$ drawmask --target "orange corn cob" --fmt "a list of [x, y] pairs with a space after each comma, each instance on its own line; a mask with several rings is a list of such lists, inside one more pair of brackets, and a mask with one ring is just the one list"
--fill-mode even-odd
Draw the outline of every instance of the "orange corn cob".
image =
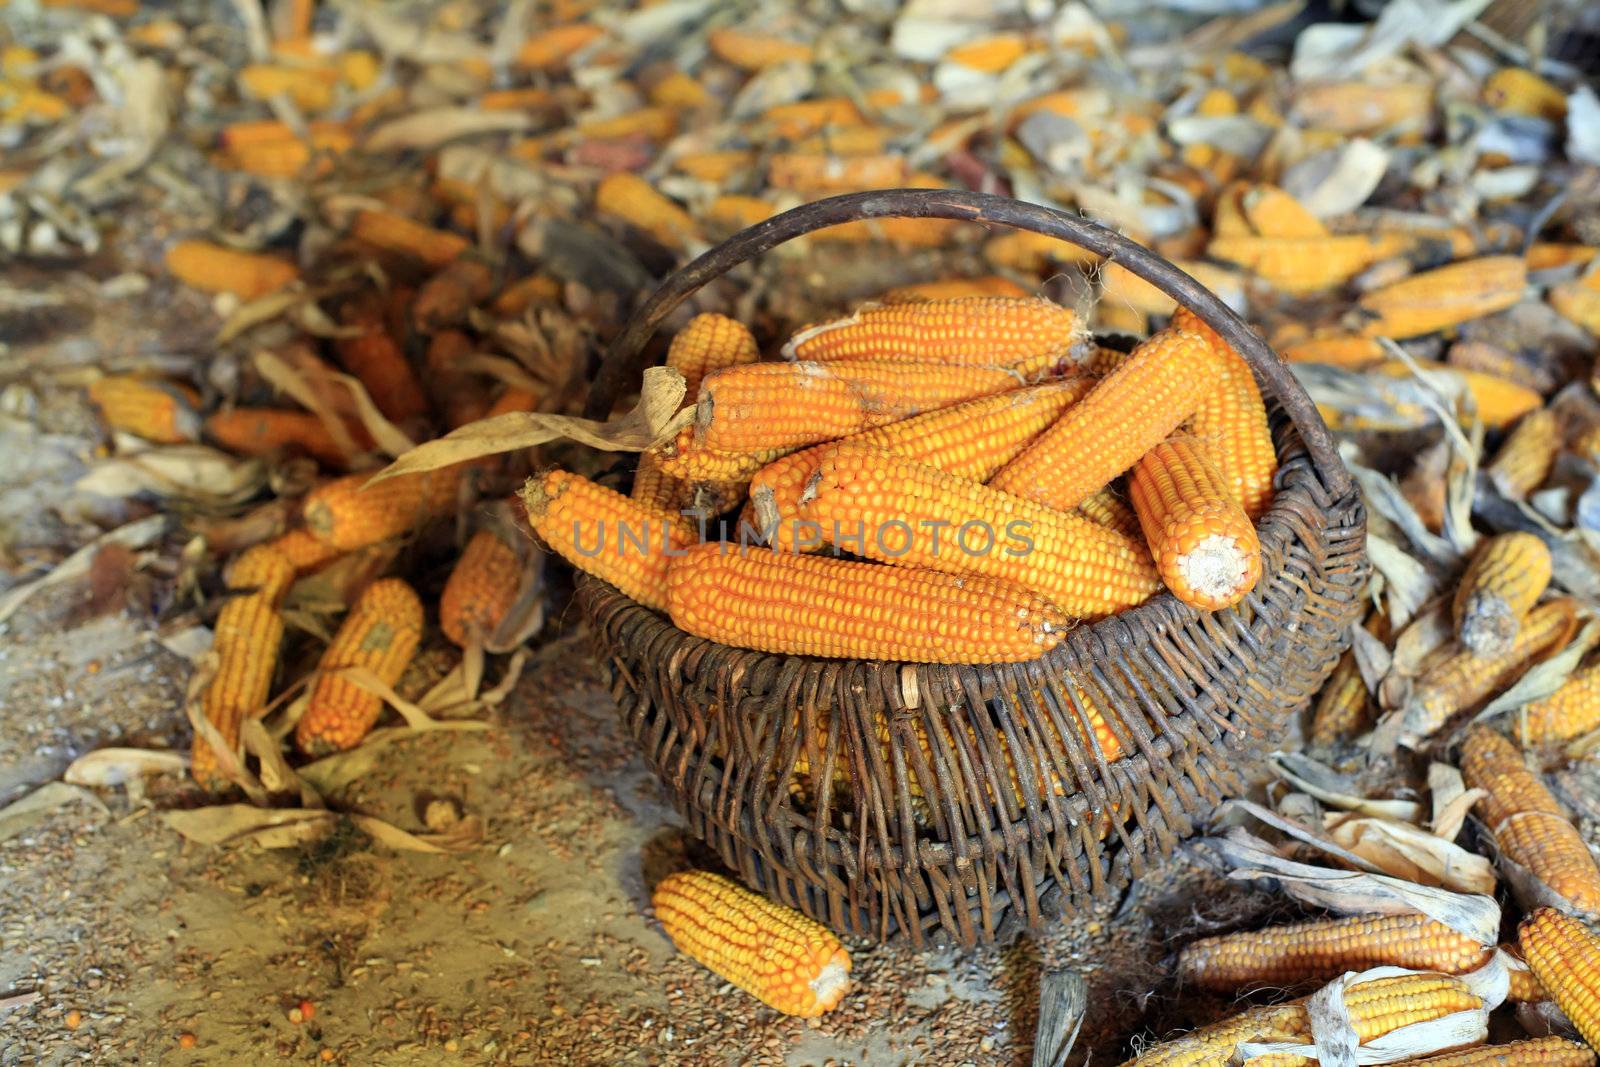
[[688, 73], [681, 71], [674, 71], [649, 87], [649, 100], [653, 105], [686, 110], [697, 110], [713, 104], [715, 99], [701, 83]]
[[687, 385], [685, 397], [691, 404], [698, 399], [701, 384], [708, 374], [733, 366], [754, 363], [760, 358], [759, 348], [748, 327], [734, 319], [715, 313], [702, 313], [694, 317], [673, 337], [664, 364], [683, 375]]
[[1183, 981], [1214, 992], [1235, 993], [1251, 987], [1292, 985], [1313, 979], [1325, 981], [1346, 973], [1384, 965], [1455, 975], [1471, 972], [1486, 963], [1495, 950], [1419, 913], [1381, 916], [1354, 916], [1312, 921], [1200, 939], [1182, 948], [1178, 958], [1178, 972]]
[[[1152, 1047], [1124, 1063], [1123, 1067], [1226, 1067], [1233, 1062], [1236, 1046], [1246, 1042], [1282, 1042], [1311, 1043], [1311, 1024], [1305, 998], [1283, 1004], [1254, 1008]], [[1345, 1002], [1350, 1020], [1362, 1045], [1403, 1026], [1482, 1008], [1482, 1003], [1459, 978], [1435, 974], [1411, 974], [1365, 981], [1345, 990]], [[1286, 1054], [1259, 1058], [1261, 1063], [1273, 1067], [1312, 1067], [1315, 1059]]]
[[[1476, 807], [1504, 856], [1521, 865], [1572, 906], [1590, 915], [1600, 913], [1600, 871], [1584, 840], [1536, 772], [1527, 767], [1520, 752], [1508, 738], [1481, 725], [1470, 730], [1462, 749], [1461, 768], [1467, 786], [1487, 791]], [[1530, 953], [1528, 961], [1543, 985], [1561, 1000], [1549, 976], [1538, 968]], [[1526, 953], [1530, 945], [1524, 939], [1522, 946]]]
[[1277, 455], [1259, 388], [1248, 364], [1219, 335], [1189, 309], [1181, 307], [1173, 314], [1172, 327], [1201, 335], [1213, 349], [1220, 371], [1216, 384], [1203, 397], [1190, 422], [1190, 434], [1206, 444], [1207, 450], [1237, 501], [1252, 521], [1258, 521], [1271, 502], [1273, 479], [1277, 470]]
[[987, 297], [1026, 299], [1031, 295], [1021, 286], [1007, 278], [997, 275], [984, 277], [939, 280], [898, 287], [885, 292], [877, 298], [881, 304], [891, 304], [915, 301], [935, 301]]
[[242, 252], [204, 241], [185, 240], [174, 243], [167, 251], [165, 261], [168, 272], [187, 285], [208, 292], [229, 292], [243, 300], [253, 300], [299, 279], [299, 269], [292, 263], [274, 256]]
[[995, 476], [991, 485], [1060, 510], [1071, 509], [1130, 467], [1192, 415], [1218, 376], [1218, 360], [1210, 345], [1199, 335], [1168, 328], [1140, 344], [1126, 362], [1106, 376], [1096, 388]]
[[298, 66], [258, 63], [247, 65], [239, 71], [238, 80], [241, 88], [251, 97], [266, 100], [281, 94], [287, 96], [296, 107], [308, 112], [318, 112], [326, 110], [333, 105], [339, 78], [337, 69], [327, 66]]
[[[984, 397], [848, 437], [848, 442], [876, 447], [975, 481], [987, 480], [1094, 385], [1093, 378], [1081, 377]], [[828, 445], [819, 445], [772, 462], [755, 475], [749, 488], [759, 530], [771, 532], [774, 547], [793, 549], [803, 531], [797, 527], [802, 489]]]
[[1572, 281], [1553, 286], [1547, 298], [1550, 305], [1557, 313], [1595, 335], [1600, 335], [1600, 290], [1582, 281]]
[[342, 555], [339, 551], [321, 541], [304, 528], [295, 528], [265, 543], [290, 563], [297, 575], [312, 571]]
[[1567, 111], [1567, 99], [1563, 91], [1531, 70], [1520, 68], [1502, 68], [1489, 76], [1483, 85], [1482, 99], [1487, 106], [1496, 110], [1560, 121], [1565, 118]]
[[729, 233], [752, 226], [769, 218], [778, 211], [775, 205], [758, 197], [735, 195], [723, 195], [717, 197], [702, 213], [703, 220], [714, 230], [720, 233]]
[[941, 663], [1017, 662], [1035, 659], [1058, 644], [1070, 621], [1043, 599], [1009, 583], [975, 576], [959, 576], [720, 543], [696, 545], [669, 565], [667, 596], [672, 621], [687, 632], [729, 645], [769, 652], [842, 658]]
[[1318, 696], [1314, 711], [1310, 740], [1314, 747], [1327, 748], [1341, 741], [1349, 740], [1371, 723], [1371, 703], [1369, 695], [1352, 653], [1345, 652]]
[[196, 440], [199, 435], [199, 417], [194, 408], [196, 398], [191, 390], [172, 383], [129, 376], [107, 376], [91, 382], [87, 389], [90, 400], [99, 410], [103, 419], [111, 429], [140, 437], [157, 444], [172, 444]]
[[1229, 487], [1208, 456], [1206, 448], [1194, 440], [1178, 438], [1157, 445], [1136, 464], [1129, 480], [1129, 495], [1162, 578], [1178, 599], [1203, 610], [1220, 610], [1234, 605], [1253, 589], [1261, 574], [1260, 548], [1253, 524], [1229, 491]]
[[534, 274], [506, 286], [493, 301], [491, 308], [496, 315], [507, 317], [519, 316], [534, 304], [545, 303], [553, 304], [561, 298], [562, 284], [552, 276], [544, 274]]
[[1574, 601], [1564, 598], [1547, 602], [1531, 611], [1524, 619], [1506, 653], [1495, 656], [1478, 656], [1466, 650], [1455, 653], [1432, 668], [1418, 681], [1404, 716], [1404, 733], [1409, 740], [1426, 739], [1458, 713], [1474, 707], [1517, 680], [1527, 668], [1565, 646], [1577, 624]]
[[1506, 496], [1521, 499], [1542, 485], [1549, 474], [1562, 441], [1558, 419], [1552, 409], [1542, 408], [1522, 418], [1513, 429], [1487, 468], [1488, 475]]
[[1000, 73], [1029, 51], [1029, 41], [1020, 33], [1001, 33], [988, 36], [956, 46], [945, 54], [945, 61], [958, 64], [985, 73]]
[[794, 61], [809, 62], [812, 56], [812, 49], [810, 45], [767, 34], [748, 32], [730, 28], [712, 30], [706, 39], [711, 51], [720, 59], [744, 70], [755, 71], [780, 63]]
[[413, 321], [419, 330], [429, 332], [460, 324], [470, 309], [488, 298], [494, 291], [494, 273], [487, 263], [472, 256], [463, 256], [444, 267], [418, 290], [412, 310]]
[[[1490, 374], [1438, 364], [1422, 363], [1426, 373], [1457, 377], [1472, 398], [1478, 417], [1487, 429], [1499, 430], [1543, 405], [1543, 397], [1534, 389]], [[1403, 379], [1413, 377], [1413, 371], [1403, 362], [1396, 360], [1369, 367], [1369, 373]]]
[[476, 105], [479, 110], [505, 110], [535, 112], [540, 112], [554, 109], [558, 103], [554, 94], [548, 90], [537, 87], [528, 86], [517, 88], [487, 92], [478, 97]]
[[1446, 360], [1449, 366], [1483, 373], [1536, 390], [1547, 390], [1554, 384], [1550, 376], [1540, 369], [1529, 366], [1503, 347], [1488, 342], [1457, 340], [1447, 349]]
[[283, 451], [300, 451], [332, 466], [344, 465], [349, 459], [317, 415], [299, 411], [261, 408], [242, 408], [214, 413], [205, 420], [204, 431], [207, 438], [233, 453], [250, 456], [267, 456]]
[[615, 218], [650, 235], [667, 248], [681, 251], [696, 235], [698, 227], [689, 213], [659, 192], [644, 179], [630, 172], [619, 171], [603, 179], [595, 194], [595, 210], [601, 214]]
[[824, 154], [778, 153], [769, 158], [766, 182], [771, 189], [796, 190], [809, 193], [844, 192], [853, 190], [899, 186], [905, 184], [908, 174], [907, 162], [900, 156], [890, 154], [842, 158]]
[[1544, 271], [1566, 266], [1580, 267], [1593, 262], [1600, 251], [1600, 247], [1592, 245], [1545, 242], [1535, 242], [1527, 248], [1525, 257], [1530, 271]]
[[1251, 228], [1263, 238], [1312, 239], [1326, 237], [1328, 232], [1325, 226], [1298, 201], [1282, 189], [1272, 185], [1262, 185], [1245, 192], [1241, 200], [1242, 209]]
[[903, 566], [918, 566], [955, 574], [977, 573], [1011, 582], [1044, 595], [1070, 615], [1097, 618], [1140, 603], [1159, 588], [1157, 573], [1140, 544], [1075, 514], [1061, 513], [880, 449], [843, 443], [825, 451], [802, 494], [802, 518], [817, 522], [829, 542], [868, 557]]
[[[710, 152], [691, 153], [675, 157], [673, 161], [674, 168], [693, 177], [720, 184], [750, 168], [755, 162], [755, 153], [748, 149], [730, 149]], [[733, 199], [748, 199], [740, 196]]]
[[1397, 253], [1405, 245], [1394, 238], [1363, 235], [1335, 235], [1317, 238], [1273, 238], [1254, 236], [1219, 236], [1209, 243], [1205, 251], [1213, 258], [1245, 267], [1270, 286], [1285, 293], [1297, 295], [1309, 294], [1340, 286], [1368, 267]]
[[580, 476], [557, 469], [529, 481], [522, 492], [531, 526], [546, 544], [575, 567], [617, 587], [622, 593], [648, 607], [664, 612], [666, 604], [668, 564], [693, 541], [692, 532], [682, 516], [653, 508], [598, 485]]
[[1041, 370], [1064, 358], [1083, 332], [1074, 312], [1045, 300], [1029, 298], [983, 297], [895, 304], [861, 310], [848, 318], [801, 329], [785, 348], [785, 354], [794, 359], [823, 362], [855, 360], [1013, 367], [1024, 374]]
[[1520, 744], [1526, 747], [1540, 747], [1581, 737], [1600, 727], [1600, 665], [1591, 665], [1576, 671], [1552, 694], [1529, 704], [1512, 717]]
[[852, 126], [862, 124], [865, 120], [856, 104], [847, 97], [829, 97], [775, 105], [761, 114], [773, 136], [793, 140], [812, 134], [829, 127]]
[[371, 301], [360, 301], [346, 309], [342, 317], [344, 325], [361, 331], [358, 335], [336, 338], [335, 349], [339, 363], [362, 383], [376, 407], [389, 420], [401, 424], [426, 417], [428, 404], [420, 383], [399, 345], [388, 331], [381, 308]]
[[589, 140], [603, 140], [633, 138], [642, 138], [655, 142], [661, 142], [673, 136], [677, 130], [678, 116], [675, 111], [662, 107], [646, 107], [612, 117], [593, 119], [580, 122], [577, 127], [578, 137]]
[[724, 877], [708, 871], [679, 872], [662, 879], [651, 896], [655, 914], [674, 946], [724, 979], [773, 1008], [788, 1015], [813, 1018], [833, 1009], [850, 989], [850, 956], [836, 937], [819, 923], [750, 891]]
[[451, 573], [440, 598], [440, 628], [448, 640], [465, 648], [474, 632], [484, 636], [492, 634], [505, 617], [518, 596], [524, 568], [521, 554], [496, 530], [485, 528], [474, 534]]
[[1505, 309], [1521, 300], [1527, 283], [1527, 266], [1520, 256], [1492, 256], [1459, 262], [1419, 274], [1361, 296], [1358, 306], [1374, 317], [1361, 328], [1368, 335], [1403, 339], [1435, 332]]
[[1108, 485], [1088, 497], [1077, 506], [1076, 511], [1097, 524], [1117, 531], [1136, 540], [1142, 540], [1144, 535], [1137, 514], [1128, 503]]
[[1552, 908], [1541, 908], [1522, 922], [1519, 928], [1519, 941], [1531, 969], [1590, 1047], [1600, 1045], [1600, 972], [1600, 939], [1579, 921]]
[[1321, 363], [1335, 366], [1356, 368], [1384, 361], [1388, 357], [1376, 339], [1352, 334], [1339, 334], [1330, 336], [1314, 337], [1307, 340], [1280, 346], [1280, 353], [1288, 363]]
[[679, 514], [693, 503], [693, 486], [662, 471], [658, 455], [652, 452], [640, 453], [630, 493], [630, 499], [647, 506], [671, 514]]
[[[258, 713], [268, 699], [285, 626], [277, 608], [295, 575], [291, 562], [269, 546], [259, 545], [245, 552], [228, 568], [226, 585], [237, 594], [223, 606], [215, 624], [213, 648], [216, 656], [216, 672], [202, 696], [203, 717], [219, 731], [224, 745], [237, 752], [240, 729], [245, 718]], [[216, 753], [202, 736], [196, 736], [193, 746], [191, 772], [196, 782], [212, 792], [227, 788], [230, 780], [222, 773]]]
[[[1141, 278], [1120, 264], [1108, 262], [1101, 272], [1102, 303], [1130, 309], [1144, 315], [1170, 316], [1176, 308], [1176, 301], [1155, 285]], [[1180, 257], [1174, 264], [1217, 293], [1240, 292], [1243, 278], [1237, 272], [1206, 262]]]
[[1585, 1046], [1563, 1037], [1550, 1036], [1442, 1053], [1424, 1058], [1401, 1061], [1396, 1067], [1532, 1067], [1594, 1067], [1596, 1054]]
[[361, 593], [318, 663], [319, 676], [314, 684], [306, 708], [295, 729], [296, 748], [309, 755], [321, 755], [354, 747], [366, 736], [382, 711], [382, 698], [337, 673], [340, 669], [358, 667], [371, 671], [382, 683], [392, 686], [409, 665], [420, 643], [424, 609], [416, 593], [400, 578], [386, 578], [374, 582]]
[[432, 228], [398, 214], [374, 210], [362, 210], [356, 214], [349, 231], [349, 237], [382, 251], [415, 259], [434, 269], [441, 269], [470, 248], [470, 242], [456, 234]]
[[980, 396], [1008, 391], [1020, 384], [1016, 374], [1001, 368], [844, 361], [836, 362], [761, 363], [728, 368], [709, 375], [701, 384], [696, 421], [699, 444], [724, 451], [748, 451], [797, 447], [846, 436]]
[[1295, 112], [1306, 126], [1325, 129], [1344, 134], [1359, 134], [1391, 129], [1414, 130], [1423, 128], [1427, 123], [1433, 102], [1433, 85], [1429, 82], [1378, 84], [1360, 81], [1306, 83], [1296, 89]]
[[675, 438], [653, 451], [658, 465], [663, 473], [687, 481], [748, 481], [756, 472], [786, 454], [787, 450], [765, 450], [757, 452], [726, 452], [702, 447], [694, 441], [695, 433], [693, 426], [687, 426]]
[[1488, 538], [1470, 563], [1458, 587], [1453, 606], [1458, 640], [1475, 656], [1500, 656], [1508, 653], [1525, 617], [1547, 588], [1552, 575], [1552, 557], [1543, 540], [1531, 533], [1515, 532]]
[[1507, 957], [1505, 961], [1509, 979], [1509, 986], [1506, 1001], [1513, 1004], [1530, 1003], [1550, 1000], [1549, 995], [1523, 959], [1521, 947], [1515, 943], [1501, 944], [1500, 949]]
[[224, 155], [223, 163], [230, 168], [265, 177], [292, 177], [303, 172], [315, 157], [321, 157], [320, 174], [331, 168], [331, 157], [347, 151], [353, 146], [353, 137], [347, 125], [341, 122], [315, 122], [308, 125], [309, 140], [301, 140], [284, 122], [274, 121], [238, 123], [224, 129], [220, 138]]
[[598, 24], [584, 22], [549, 27], [534, 35], [524, 42], [516, 57], [517, 65], [526, 69], [549, 70], [560, 66], [575, 53], [603, 35], [603, 30]]
[[309, 493], [301, 507], [305, 526], [322, 541], [347, 552], [405, 534], [413, 528], [449, 511], [455, 505], [466, 467], [459, 465], [438, 470], [401, 475], [367, 486], [372, 472], [356, 473], [328, 482]]

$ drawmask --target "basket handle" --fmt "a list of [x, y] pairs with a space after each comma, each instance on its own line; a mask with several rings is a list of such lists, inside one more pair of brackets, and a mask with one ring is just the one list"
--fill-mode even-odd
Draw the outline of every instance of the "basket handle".
[[840, 223], [875, 218], [939, 218], [1010, 226], [1065, 240], [1121, 265], [1195, 312], [1244, 358], [1285, 411], [1303, 439], [1317, 472], [1332, 495], [1341, 496], [1351, 489], [1351, 478], [1338, 454], [1335, 441], [1308, 394], [1276, 353], [1233, 311], [1195, 279], [1153, 251], [1108, 228], [1061, 210], [997, 195], [945, 189], [890, 189], [840, 195], [802, 205], [738, 232], [669, 276], [635, 312], [607, 350], [585, 406], [587, 416], [598, 419], [608, 414], [625, 384], [638, 377], [645, 345], [667, 315], [702, 286], [748, 260], [794, 238]]

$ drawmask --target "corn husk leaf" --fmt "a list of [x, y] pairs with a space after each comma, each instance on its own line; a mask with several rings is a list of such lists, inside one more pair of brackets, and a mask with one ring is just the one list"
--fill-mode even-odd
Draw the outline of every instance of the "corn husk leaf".
[[256, 495], [266, 483], [267, 467], [261, 459], [241, 459], [205, 445], [185, 444], [146, 449], [134, 455], [117, 457], [97, 464], [74, 484], [75, 490], [116, 498], [123, 498], [144, 493], [209, 508], [222, 509], [241, 503]]
[[347, 820], [380, 844], [397, 850], [441, 854], [469, 851], [482, 839], [482, 825], [475, 820], [461, 820], [466, 826], [445, 834], [410, 833], [378, 818], [361, 814], [301, 809], [267, 809], [239, 803], [181, 811], [169, 811], [163, 816], [168, 825], [189, 840], [206, 845], [230, 845], [250, 843], [267, 849], [301, 847], [321, 840]]
[[1351, 212], [1359, 208], [1376, 189], [1389, 165], [1389, 152], [1368, 139], [1357, 137], [1336, 148], [1315, 154], [1291, 166], [1282, 177], [1282, 187], [1316, 217], [1327, 218]]
[[1415, 823], [1420, 817], [1421, 805], [1414, 801], [1373, 799], [1360, 795], [1353, 781], [1311, 758], [1299, 753], [1278, 751], [1271, 754], [1270, 763], [1276, 773], [1296, 788], [1331, 806], [1365, 815]]
[[63, 781], [71, 784], [99, 788], [117, 787], [149, 776], [182, 775], [188, 766], [188, 758], [179, 752], [118, 747], [110, 747], [89, 752], [74, 760], [63, 774]]
[[1496, 884], [1494, 869], [1486, 858], [1409, 823], [1364, 817], [1329, 815], [1324, 826], [1331, 838], [1353, 853], [1362, 857], [1387, 874], [1420, 884], [1440, 886], [1462, 892], [1492, 895]]
[[1460, 770], [1448, 764], [1433, 761], [1428, 769], [1428, 786], [1432, 803], [1431, 831], [1437, 837], [1453, 842], [1458, 835], [1473, 805], [1487, 793], [1481, 789], [1466, 789]]
[[386, 123], [374, 129], [364, 142], [365, 149], [375, 152], [431, 149], [461, 138], [487, 134], [530, 130], [536, 123], [528, 113], [507, 110], [487, 111], [466, 107], [442, 107], [413, 113]]

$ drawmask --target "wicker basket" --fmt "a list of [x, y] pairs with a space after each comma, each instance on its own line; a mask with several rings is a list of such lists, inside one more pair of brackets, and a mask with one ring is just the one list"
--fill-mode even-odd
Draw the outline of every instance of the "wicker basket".
[[[1271, 350], [1194, 280], [1135, 243], [1074, 216], [998, 197], [947, 191], [899, 190], [831, 198], [782, 214], [727, 241], [664, 282], [616, 341], [598, 378], [592, 410], [603, 410], [637, 368], [642, 346], [663, 316], [708, 279], [791, 237], [850, 219], [892, 216], [957, 218], [1014, 225], [1063, 238], [1122, 263], [1193, 309], [1249, 360], [1268, 391], [1281, 467], [1275, 500], [1260, 525], [1264, 573], [1257, 587], [1237, 608], [1208, 615], [1163, 594], [1120, 615], [1078, 629], [1039, 661], [1008, 665], [959, 666], [828, 660], [739, 650], [692, 636], [598, 580], [584, 578], [578, 587], [605, 676], [631, 732], [687, 822], [748, 883], [847, 934], [971, 945], [1047, 921], [1142, 874], [1220, 800], [1243, 790], [1262, 753], [1323, 682], [1347, 643], [1366, 573], [1363, 506], [1313, 405]], [[1085, 700], [1108, 715], [1124, 756], [1108, 763], [1085, 730]]]

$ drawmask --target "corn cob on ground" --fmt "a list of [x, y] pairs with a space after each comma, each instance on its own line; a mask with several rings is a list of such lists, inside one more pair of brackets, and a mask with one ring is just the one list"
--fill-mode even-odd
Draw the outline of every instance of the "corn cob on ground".
[[288, 560], [297, 575], [314, 570], [339, 557], [342, 553], [319, 539], [303, 528], [295, 528], [266, 543], [272, 549]]
[[400, 425], [427, 416], [428, 404], [416, 374], [396, 340], [389, 332], [380, 307], [376, 301], [360, 301], [344, 311], [343, 324], [360, 332], [355, 336], [336, 339], [335, 348], [340, 364], [362, 383], [375, 405], [386, 418]]
[[128, 376], [107, 376], [96, 380], [87, 387], [89, 397], [111, 429], [137, 436], [156, 444], [172, 444], [197, 440], [200, 429], [200, 419], [194, 408], [196, 397], [192, 391], [173, 383]]
[[1521, 300], [1528, 280], [1525, 261], [1519, 256], [1492, 256], [1455, 263], [1399, 281], [1360, 297], [1359, 307], [1372, 317], [1361, 327], [1367, 336], [1386, 336], [1397, 340], [1420, 336], [1466, 322], [1507, 308]]
[[1523, 498], [1543, 484], [1549, 475], [1562, 442], [1558, 417], [1550, 408], [1542, 408], [1523, 417], [1515, 426], [1486, 469], [1489, 476], [1505, 495], [1518, 499]]
[[764, 651], [845, 658], [946, 663], [1020, 662], [1036, 658], [1058, 644], [1071, 622], [1044, 599], [1008, 583], [977, 576], [959, 576], [718, 543], [693, 546], [668, 566], [667, 605], [674, 623], [686, 631], [721, 643]]
[[252, 300], [285, 286], [298, 279], [300, 270], [292, 263], [273, 256], [243, 252], [205, 241], [186, 240], [175, 243], [167, 250], [165, 263], [169, 272], [184, 283], [206, 292], [228, 292], [244, 300]]
[[979, 297], [904, 303], [860, 310], [849, 318], [803, 328], [784, 347], [789, 358], [810, 361], [879, 361], [1012, 367], [1025, 374], [1040, 371], [1065, 358], [1083, 333], [1075, 312], [1045, 300], [1031, 298]]
[[452, 571], [441, 594], [439, 604], [440, 627], [446, 638], [456, 645], [466, 647], [474, 633], [485, 638], [496, 630], [517, 598], [524, 571], [522, 555], [497, 530], [485, 528], [476, 532], [463, 551]]
[[759, 347], [747, 326], [737, 320], [715, 313], [703, 313], [696, 316], [672, 338], [664, 364], [683, 375], [687, 386], [685, 397], [690, 404], [698, 399], [701, 384], [707, 375], [729, 367], [758, 362], [760, 355]]
[[813, 1019], [836, 1007], [850, 989], [851, 958], [836, 936], [816, 922], [710, 871], [688, 871], [670, 875], [660, 882], [651, 896], [656, 915], [675, 947], [726, 980], [782, 1013]]
[[350, 459], [318, 416], [308, 412], [263, 408], [238, 408], [212, 414], [206, 418], [204, 425], [205, 436], [227, 450], [241, 455], [264, 456], [283, 451], [300, 451], [330, 466], [344, 466]]
[[1594, 1052], [1582, 1044], [1560, 1036], [1550, 1036], [1442, 1053], [1424, 1058], [1401, 1061], [1396, 1067], [1530, 1067], [1593, 1067], [1596, 1061]]
[[1579, 921], [1552, 908], [1541, 908], [1522, 922], [1519, 931], [1519, 943], [1533, 972], [1590, 1047], [1600, 1045], [1600, 939]]
[[1590, 914], [1600, 914], [1600, 868], [1577, 830], [1538, 775], [1527, 767], [1519, 750], [1506, 737], [1481, 725], [1469, 732], [1462, 748], [1461, 769], [1467, 786], [1487, 791], [1476, 807], [1505, 856], [1524, 867], [1574, 907]]
[[1531, 533], [1513, 532], [1489, 538], [1475, 555], [1461, 581], [1452, 607], [1459, 641], [1474, 655], [1489, 657], [1505, 655], [1509, 651], [1527, 615], [1549, 584], [1553, 565], [1551, 554], [1542, 539]]
[[1317, 697], [1309, 740], [1313, 747], [1326, 748], [1344, 740], [1350, 740], [1371, 722], [1371, 700], [1353, 654], [1346, 651]]
[[1129, 479], [1129, 494], [1152, 556], [1166, 585], [1181, 601], [1204, 610], [1218, 610], [1233, 606], [1253, 589], [1261, 574], [1260, 548], [1254, 526], [1209, 458], [1209, 447], [1196, 440], [1179, 438], [1160, 443], [1137, 462]]
[[1241, 507], [1253, 522], [1258, 521], [1270, 504], [1278, 464], [1268, 419], [1258, 385], [1248, 363], [1207, 324], [1186, 307], [1178, 307], [1171, 322], [1174, 328], [1199, 334], [1211, 346], [1219, 369], [1218, 379], [1203, 396], [1189, 424], [1189, 433], [1207, 445], [1207, 451]]
[[317, 665], [320, 672], [294, 734], [297, 748], [309, 755], [321, 755], [354, 747], [370, 731], [382, 710], [382, 697], [335, 673], [344, 668], [357, 667], [367, 668], [384, 683], [393, 686], [410, 662], [420, 645], [424, 609], [414, 590], [400, 578], [385, 578], [374, 582], [359, 596]]
[[401, 475], [369, 485], [371, 472], [353, 474], [328, 482], [309, 493], [301, 508], [306, 528], [328, 545], [348, 551], [400, 536], [421, 524], [444, 513], [455, 504], [467, 469], [459, 465], [432, 471]]
[[1600, 664], [1592, 664], [1576, 671], [1551, 695], [1530, 703], [1511, 717], [1518, 741], [1525, 747], [1545, 746], [1581, 737], [1600, 727]]

